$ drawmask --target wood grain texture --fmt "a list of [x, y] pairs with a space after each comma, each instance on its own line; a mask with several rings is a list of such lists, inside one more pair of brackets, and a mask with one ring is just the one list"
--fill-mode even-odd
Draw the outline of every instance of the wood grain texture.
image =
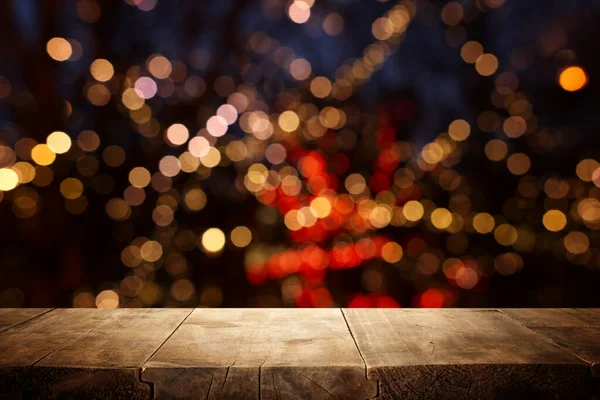
[[135, 309], [104, 310], [96, 309], [71, 309], [67, 310], [56, 310], [1, 334], [0, 352], [5, 347], [10, 356], [0, 360], [0, 366], [4, 367], [3, 376], [11, 380], [13, 391], [26, 383], [30, 392], [36, 396], [52, 398], [108, 398], [121, 398], [125, 399], [148, 398], [150, 394], [150, 387], [140, 382], [139, 375], [141, 366], [164, 342], [192, 310], [186, 309]]
[[291, 399], [306, 398], [325, 399], [329, 398], [350, 399], [372, 397], [376, 395], [376, 384], [367, 380], [365, 376], [365, 366], [357, 350], [340, 310], [336, 309], [306, 310], [266, 309], [196, 309], [152, 358], [143, 367], [142, 380], [154, 383], [154, 396], [161, 399], [188, 398]]
[[600, 309], [503, 309], [500, 311], [512, 318], [585, 361], [589, 364], [593, 376], [600, 378]]
[[581, 360], [495, 310], [442, 309], [438, 310], [374, 309], [344, 309], [344, 313], [367, 367], [369, 379], [380, 382], [380, 399], [416, 398], [589, 398], [596, 389], [587, 367]]
[[43, 314], [51, 310], [52, 309], [46, 308], [30, 308], [26, 309], [8, 308], [0, 308], [0, 333], [12, 327]]

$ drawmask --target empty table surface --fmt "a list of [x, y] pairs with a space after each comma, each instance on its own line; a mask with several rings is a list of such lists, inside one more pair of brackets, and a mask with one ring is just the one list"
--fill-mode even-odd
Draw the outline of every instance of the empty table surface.
[[600, 395], [600, 310], [596, 309], [116, 309], [0, 309], [0, 399], [14, 398], [231, 399], [350, 399], [459, 398], [590, 398]]

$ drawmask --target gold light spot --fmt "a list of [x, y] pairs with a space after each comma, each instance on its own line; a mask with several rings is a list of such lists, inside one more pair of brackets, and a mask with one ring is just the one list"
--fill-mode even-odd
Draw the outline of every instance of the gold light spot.
[[222, 250], [225, 244], [226, 239], [224, 232], [217, 228], [210, 228], [204, 232], [201, 238], [201, 242], [203, 249], [207, 252], [212, 253], [216, 253]]
[[131, 212], [130, 206], [122, 199], [117, 198], [113, 198], [106, 203], [105, 209], [106, 213], [112, 218], [119, 221], [126, 220], [130, 216]]
[[279, 115], [278, 122], [282, 130], [286, 132], [293, 132], [298, 128], [300, 121], [298, 116], [295, 112], [291, 111], [286, 111]]
[[230, 238], [234, 245], [241, 248], [245, 247], [249, 245], [252, 239], [252, 235], [251, 230], [244, 226], [238, 226], [231, 231]]
[[162, 257], [163, 251], [161, 244], [158, 241], [148, 240], [142, 245], [140, 249], [142, 258], [146, 261], [153, 262], [158, 261]]
[[516, 153], [508, 157], [507, 164], [509, 171], [515, 175], [522, 175], [528, 172], [531, 166], [530, 160], [528, 156], [522, 153]]
[[65, 38], [56, 37], [51, 39], [47, 42], [46, 49], [51, 58], [57, 61], [64, 61], [68, 60], [71, 56], [73, 52], [72, 46]]
[[166, 136], [169, 142], [175, 145], [182, 145], [188, 140], [189, 136], [189, 132], [187, 128], [182, 124], [177, 123], [170, 126], [166, 131]]
[[492, 54], [486, 53], [488, 54], [484, 54], [477, 59], [475, 66], [478, 73], [483, 76], [489, 76], [495, 73], [498, 67], [498, 59]]
[[351, 174], [346, 178], [345, 182], [345, 186], [348, 192], [352, 194], [357, 195], [363, 192], [366, 188], [366, 183], [365, 179], [362, 175], [358, 174]]
[[403, 250], [401, 246], [397, 243], [393, 242], [388, 242], [383, 246], [381, 251], [382, 257], [386, 262], [391, 263], [397, 263], [402, 259], [403, 255]]
[[394, 31], [394, 26], [392, 21], [389, 18], [383, 17], [375, 20], [372, 25], [372, 32], [373, 36], [379, 40], [387, 40], [393, 35]]
[[60, 191], [63, 196], [67, 199], [75, 199], [81, 196], [83, 192], [83, 184], [78, 179], [74, 178], [67, 178], [61, 182], [60, 187]]
[[473, 219], [473, 226], [476, 231], [483, 234], [491, 232], [494, 229], [495, 223], [493, 216], [488, 213], [478, 213]]
[[69, 136], [63, 132], [57, 131], [50, 134], [47, 138], [47, 143], [49, 147], [54, 153], [58, 154], [62, 154], [67, 152], [71, 148], [72, 142]]
[[19, 178], [16, 172], [11, 169], [5, 168], [0, 168], [0, 191], [8, 191], [13, 189], [17, 186], [19, 182]]
[[505, 158], [507, 154], [508, 150], [507, 144], [501, 140], [497, 139], [492, 139], [486, 144], [485, 149], [485, 153], [488, 158], [492, 161], [499, 161]]
[[145, 101], [138, 93], [136, 89], [130, 88], [124, 91], [122, 95], [122, 101], [125, 106], [130, 110], [138, 110], [144, 105]]
[[462, 5], [456, 2], [448, 2], [443, 8], [441, 14], [442, 19], [447, 25], [452, 26], [457, 25], [462, 19], [464, 14]]
[[164, 79], [170, 76], [172, 71], [172, 64], [168, 59], [163, 56], [152, 56], [147, 65], [150, 72], [153, 76], [159, 79]]
[[500, 244], [504, 246], [509, 246], [513, 244], [517, 241], [518, 237], [518, 233], [516, 229], [512, 225], [508, 224], [501, 224], [495, 229], [494, 234], [496, 241]]
[[448, 209], [442, 208], [437, 208], [432, 212], [431, 217], [431, 221], [434, 226], [439, 229], [446, 229], [451, 225], [452, 221], [452, 215]]
[[116, 309], [119, 305], [119, 295], [115, 291], [111, 290], [105, 290], [101, 292], [96, 296], [95, 304], [97, 308]]
[[310, 88], [313, 95], [318, 98], [325, 98], [331, 93], [332, 87], [330, 80], [325, 77], [320, 76], [315, 78], [311, 81]]
[[471, 132], [470, 124], [464, 120], [460, 119], [454, 121], [449, 125], [448, 129], [448, 133], [454, 140], [458, 141], [462, 141], [468, 138]]
[[135, 167], [130, 171], [129, 176], [129, 181], [132, 186], [139, 188], [144, 188], [150, 183], [151, 179], [151, 174], [146, 168], [142, 167]]
[[329, 199], [325, 197], [317, 197], [311, 201], [310, 206], [313, 213], [319, 218], [323, 218], [327, 217], [330, 213], [332, 208], [331, 203]]
[[577, 164], [576, 171], [577, 176], [583, 181], [588, 182], [593, 181], [593, 176], [595, 171], [600, 167], [600, 163], [595, 160], [591, 159], [584, 159]]
[[558, 210], [548, 210], [543, 216], [542, 220], [544, 227], [548, 230], [553, 232], [557, 232], [561, 230], [566, 226], [567, 222], [566, 217], [564, 213]]
[[578, 66], [571, 66], [561, 71], [559, 78], [559, 83], [562, 88], [566, 91], [573, 92], [581, 89], [587, 84], [588, 80], [586, 72], [582, 68]]
[[413, 222], [419, 220], [423, 217], [424, 213], [424, 209], [423, 205], [419, 202], [414, 200], [411, 200], [406, 203], [403, 208], [403, 214], [406, 219]]
[[112, 64], [108, 60], [104, 59], [96, 59], [91, 63], [90, 68], [90, 72], [94, 78], [98, 81], [103, 82], [107, 82], [113, 77], [114, 73], [114, 69]]
[[588, 249], [590, 244], [589, 239], [583, 232], [573, 231], [566, 235], [564, 239], [564, 245], [567, 250], [571, 253], [576, 254], [581, 254], [585, 253]]
[[462, 46], [461, 51], [461, 56], [465, 62], [470, 64], [474, 64], [477, 60], [483, 53], [483, 46], [479, 42], [475, 41], [469, 41]]
[[12, 170], [17, 173], [19, 179], [19, 183], [28, 183], [34, 180], [36, 174], [35, 167], [29, 163], [25, 162], [19, 162], [12, 166]]
[[45, 166], [49, 165], [53, 163], [56, 157], [56, 155], [47, 144], [38, 144], [33, 148], [31, 152], [31, 156], [34, 162], [39, 165]]

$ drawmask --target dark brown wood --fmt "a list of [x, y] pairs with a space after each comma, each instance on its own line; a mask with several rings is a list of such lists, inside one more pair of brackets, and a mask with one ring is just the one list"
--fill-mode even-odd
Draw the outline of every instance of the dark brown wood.
[[376, 383], [366, 380], [364, 364], [358, 352], [339, 309], [299, 310], [275, 309], [196, 309], [171, 338], [145, 365], [142, 374], [143, 380], [154, 383], [155, 396], [162, 399], [185, 398], [242, 398], [246, 399], [309, 398], [321, 399], [334, 398], [344, 399], [367, 398], [376, 396]]
[[141, 366], [163, 343], [190, 313], [190, 309], [135, 309], [106, 310], [96, 309], [58, 309], [0, 334], [0, 354], [7, 354], [0, 358], [0, 392], [7, 393], [23, 390], [29, 391], [33, 396], [71, 398], [147, 398], [151, 395], [149, 385], [141, 383], [139, 377]]
[[519, 322], [588, 363], [591, 368], [593, 376], [600, 377], [600, 309], [501, 309], [503, 313]]
[[171, 399], [275, 399], [520, 398], [588, 398], [600, 396], [600, 390], [597, 366], [600, 354], [600, 309], [501, 309], [343, 309], [116, 309], [0, 310], [0, 322], [5, 328], [0, 334], [0, 398]]
[[52, 309], [32, 308], [28, 309], [6, 308], [0, 308], [0, 333], [12, 327], [27, 321], [40, 315], [46, 313]]
[[362, 355], [367, 365], [368, 378], [379, 382], [381, 399], [414, 398], [589, 398], [596, 390], [586, 365], [579, 359], [495, 310], [474, 310], [458, 309], [422, 310], [388, 309], [369, 310], [349, 309], [343, 311]]

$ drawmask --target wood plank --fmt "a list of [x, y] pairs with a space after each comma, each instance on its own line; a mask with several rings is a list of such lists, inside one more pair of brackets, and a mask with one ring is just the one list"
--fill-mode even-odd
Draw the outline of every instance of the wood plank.
[[111, 310], [93, 310], [57, 309], [0, 333], [0, 382], [0, 393], [17, 393], [28, 390], [35, 390], [35, 384], [32, 373], [32, 365], [49, 354], [86, 333], [100, 322], [110, 318], [112, 314]]
[[0, 366], [4, 367], [3, 375], [12, 380], [12, 391], [21, 390], [27, 385], [34, 396], [49, 397], [98, 399], [109, 398], [137, 399], [150, 397], [151, 389], [149, 385], [140, 382], [139, 375], [141, 366], [172, 333], [192, 310], [186, 309], [122, 309], [112, 310], [90, 309], [56, 310], [20, 326], [1, 334], [10, 334], [0, 338], [0, 351], [9, 355], [0, 362]]
[[502, 313], [522, 323], [530, 328], [535, 327], [552, 327], [587, 326], [600, 327], [600, 309], [554, 308], [537, 309], [525, 308], [512, 308], [510, 309], [499, 309]]
[[344, 313], [367, 367], [367, 377], [380, 383], [380, 399], [413, 398], [530, 398], [540, 397], [567, 398], [590, 397], [596, 389], [585, 363], [499, 312], [494, 310], [442, 309], [436, 310], [408, 309], [343, 309]]
[[365, 366], [359, 354], [339, 309], [321, 309], [317, 310], [299, 309], [196, 309], [151, 359], [143, 367], [142, 380], [154, 383], [154, 397], [162, 399], [189, 398], [224, 398], [255, 399], [316, 398], [365, 399], [376, 395], [376, 384], [367, 380], [365, 376]]
[[0, 333], [16, 325], [20, 324], [45, 313], [51, 310], [50, 308], [0, 308]]
[[547, 339], [569, 351], [588, 363], [591, 369], [593, 376], [600, 377], [600, 309], [503, 309], [500, 311], [521, 323]]

